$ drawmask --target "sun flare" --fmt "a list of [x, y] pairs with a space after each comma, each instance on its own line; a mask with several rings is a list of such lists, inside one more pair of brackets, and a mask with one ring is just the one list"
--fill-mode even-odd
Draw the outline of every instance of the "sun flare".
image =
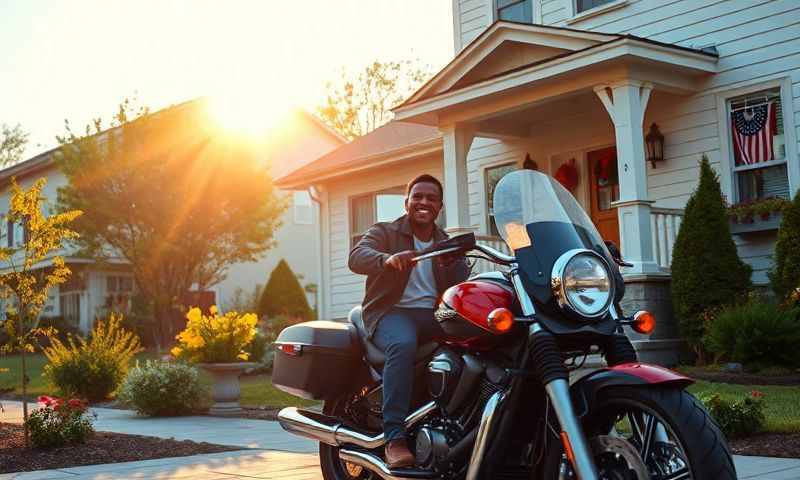
[[286, 87], [272, 84], [262, 85], [242, 85], [211, 96], [208, 103], [209, 115], [219, 128], [228, 133], [253, 138], [257, 138], [266, 136], [285, 121], [295, 106]]

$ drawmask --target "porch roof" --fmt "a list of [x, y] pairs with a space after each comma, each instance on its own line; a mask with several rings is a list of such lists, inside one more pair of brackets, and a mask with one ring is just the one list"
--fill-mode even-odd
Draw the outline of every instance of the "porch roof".
[[555, 79], [604, 66], [624, 65], [628, 73], [632, 70], [645, 77], [652, 72], [652, 83], [662, 82], [667, 89], [686, 92], [694, 89], [694, 77], [715, 73], [718, 56], [714, 49], [696, 49], [656, 41], [628, 34], [609, 34], [565, 28], [497, 21], [466, 47], [443, 69], [408, 99], [394, 109], [397, 119], [431, 125], [443, 124], [442, 112], [449, 108], [484, 97], [504, 93], [523, 86]]
[[274, 181], [279, 188], [291, 189], [305, 187], [322, 180], [327, 180], [376, 166], [439, 151], [442, 149], [441, 134], [437, 128], [413, 123], [392, 121], [356, 139]]

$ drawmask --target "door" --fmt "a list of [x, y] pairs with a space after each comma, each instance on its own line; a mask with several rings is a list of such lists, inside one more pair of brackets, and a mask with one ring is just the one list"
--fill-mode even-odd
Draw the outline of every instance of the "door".
[[609, 147], [587, 153], [590, 181], [590, 214], [591, 218], [604, 240], [611, 241], [620, 246], [620, 241], [618, 217], [617, 209], [610, 204], [619, 199], [619, 187], [616, 147]]

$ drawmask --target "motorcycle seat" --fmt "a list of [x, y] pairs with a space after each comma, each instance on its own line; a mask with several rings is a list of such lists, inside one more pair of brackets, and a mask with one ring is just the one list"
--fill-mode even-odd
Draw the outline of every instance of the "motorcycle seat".
[[[385, 356], [383, 351], [376, 345], [371, 340], [363, 320], [362, 310], [362, 306], [355, 306], [349, 313], [348, 318], [350, 322], [355, 328], [359, 338], [364, 348], [365, 356], [367, 362], [376, 369], [381, 370], [385, 362]], [[415, 363], [423, 362], [428, 360], [439, 346], [437, 342], [431, 342], [418, 346], [415, 359]]]

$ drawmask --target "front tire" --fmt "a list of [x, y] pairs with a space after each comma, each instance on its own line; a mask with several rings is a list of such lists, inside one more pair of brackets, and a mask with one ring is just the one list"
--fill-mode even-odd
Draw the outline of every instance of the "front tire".
[[[737, 480], [736, 472], [727, 442], [718, 426], [699, 401], [686, 391], [670, 387], [649, 386], [644, 387], [615, 387], [604, 390], [597, 396], [602, 399], [594, 406], [584, 420], [584, 431], [591, 444], [619, 444], [619, 438], [634, 448], [638, 456], [634, 462], [626, 462], [624, 456], [613, 450], [601, 451], [595, 448], [594, 453], [601, 479], [642, 478], [634, 472], [644, 467], [652, 480]], [[564, 461], [561, 452], [549, 455], [545, 479], [570, 479], [571, 467]]]

